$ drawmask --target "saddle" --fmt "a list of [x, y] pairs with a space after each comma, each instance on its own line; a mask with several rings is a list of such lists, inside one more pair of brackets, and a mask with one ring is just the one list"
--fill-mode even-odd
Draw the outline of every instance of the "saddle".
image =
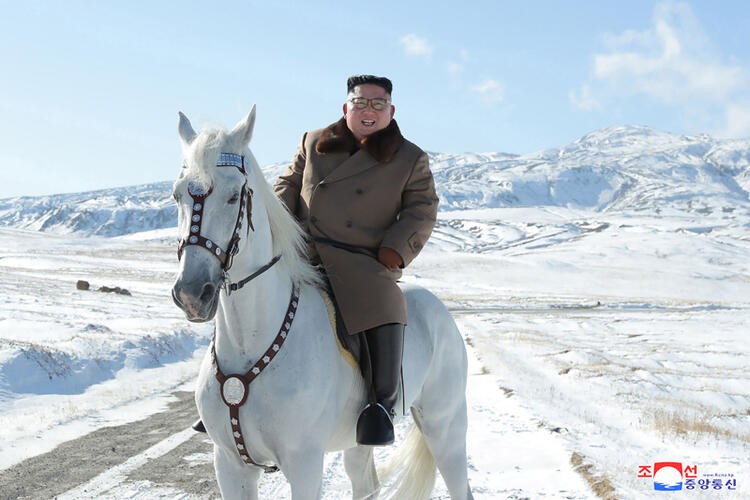
[[339, 349], [342, 355], [346, 360], [354, 369], [358, 369], [363, 376], [365, 375], [361, 360], [361, 334], [350, 335], [344, 323], [339, 309], [327, 278], [325, 281], [326, 289], [321, 290], [321, 296], [326, 306], [330, 323], [335, 335]]

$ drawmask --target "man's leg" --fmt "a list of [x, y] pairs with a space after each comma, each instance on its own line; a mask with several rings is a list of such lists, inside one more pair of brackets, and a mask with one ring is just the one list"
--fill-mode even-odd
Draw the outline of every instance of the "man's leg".
[[392, 418], [395, 414], [394, 409], [398, 396], [403, 352], [404, 324], [393, 323], [376, 327], [366, 331], [362, 337], [362, 355], [369, 358], [371, 370], [371, 380], [367, 381], [369, 385], [369, 395], [370, 403], [360, 414], [357, 424], [357, 443], [365, 445], [385, 445], [392, 444], [394, 440], [394, 434]]

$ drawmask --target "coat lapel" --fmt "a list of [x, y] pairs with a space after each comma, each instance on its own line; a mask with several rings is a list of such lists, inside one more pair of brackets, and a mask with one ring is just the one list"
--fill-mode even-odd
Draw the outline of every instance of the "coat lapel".
[[328, 182], [334, 182], [360, 173], [378, 165], [390, 161], [404, 142], [396, 121], [392, 120], [388, 127], [365, 138], [359, 144], [347, 126], [344, 117], [337, 122], [325, 128], [315, 147], [326, 165], [320, 172], [321, 176]]

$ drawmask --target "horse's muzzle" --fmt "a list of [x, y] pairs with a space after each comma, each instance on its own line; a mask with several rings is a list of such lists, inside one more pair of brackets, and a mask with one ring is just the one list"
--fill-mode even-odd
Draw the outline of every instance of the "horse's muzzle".
[[205, 322], [211, 320], [215, 315], [218, 307], [219, 287], [211, 282], [196, 285], [195, 283], [185, 284], [179, 278], [172, 289], [172, 297], [175, 304], [185, 313], [187, 321], [196, 322]]

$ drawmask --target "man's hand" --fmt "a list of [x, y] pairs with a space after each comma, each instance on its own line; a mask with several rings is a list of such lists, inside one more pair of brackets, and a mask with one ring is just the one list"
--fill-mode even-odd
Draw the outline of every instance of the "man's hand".
[[377, 260], [382, 264], [390, 270], [394, 270], [400, 268], [403, 264], [403, 260], [398, 252], [388, 247], [380, 247], [378, 251]]

